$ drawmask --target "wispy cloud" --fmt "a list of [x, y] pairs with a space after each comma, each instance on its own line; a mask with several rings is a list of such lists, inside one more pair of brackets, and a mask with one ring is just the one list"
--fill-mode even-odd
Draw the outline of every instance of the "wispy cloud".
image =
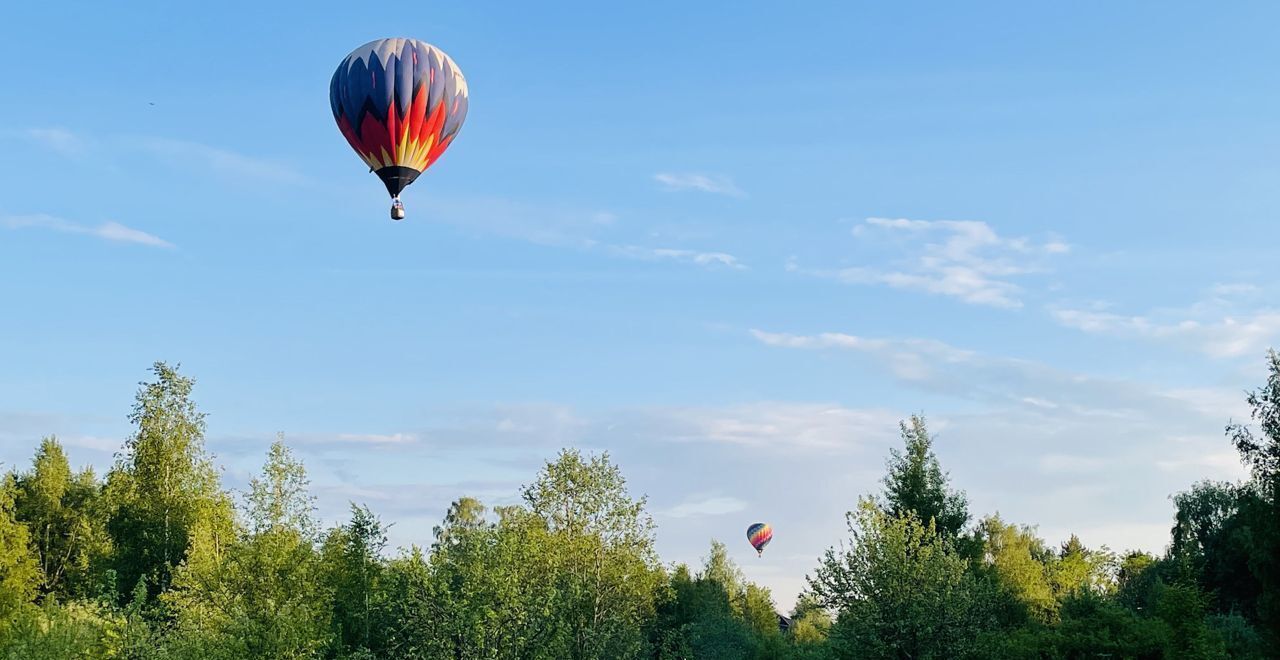
[[374, 447], [399, 447], [416, 445], [423, 440], [418, 433], [408, 432], [378, 433], [323, 433], [299, 432], [289, 434], [288, 442], [301, 446], [325, 446]]
[[739, 498], [720, 496], [713, 496], [709, 497], [697, 497], [686, 500], [672, 507], [655, 513], [658, 517], [673, 518], [691, 518], [716, 516], [739, 512], [746, 509], [747, 503]]
[[359, 444], [392, 445], [408, 444], [417, 442], [418, 438], [415, 434], [409, 433], [393, 433], [391, 434], [337, 434], [337, 439], [342, 442]]
[[566, 248], [631, 260], [680, 263], [707, 268], [746, 269], [745, 265], [735, 255], [720, 251], [691, 249], [682, 247], [638, 245], [617, 237], [622, 231], [620, 219], [615, 213], [604, 211], [590, 211], [533, 205], [498, 199], [443, 201], [438, 205], [446, 211], [439, 216], [445, 221], [462, 230], [500, 236], [544, 246]]
[[957, 298], [967, 303], [1005, 308], [1021, 307], [1021, 287], [1012, 281], [1015, 277], [1043, 271], [1042, 261], [1048, 256], [1066, 253], [1071, 247], [1057, 239], [1039, 244], [1026, 238], [1001, 237], [988, 223], [977, 221], [931, 221], [872, 217], [852, 229], [853, 235], [864, 240], [873, 240], [885, 237], [907, 242], [910, 256], [889, 264], [864, 265], [835, 269], [805, 269], [791, 263], [787, 269], [852, 284], [875, 284]]
[[92, 226], [75, 223], [53, 216], [36, 214], [38, 215], [10, 216], [0, 217], [0, 227], [13, 230], [22, 229], [42, 229], [62, 233], [86, 235], [113, 242], [130, 243], [162, 248], [174, 248], [173, 244], [147, 232], [126, 226], [113, 221], [108, 221], [96, 226]]
[[825, 452], [856, 451], [869, 442], [878, 446], [893, 435], [900, 414], [882, 409], [857, 409], [829, 403], [798, 403], [765, 401], [756, 403], [715, 407], [656, 407], [611, 414], [609, 419], [617, 420], [611, 434], [617, 437], [631, 429], [643, 429], [644, 436], [663, 438], [671, 442], [720, 444], [773, 452], [816, 451]]
[[[1229, 403], [1240, 399], [1238, 393], [1224, 390], [1166, 390], [1128, 381], [1100, 378], [1058, 369], [1039, 362], [985, 354], [959, 348], [935, 340], [866, 338], [842, 333], [799, 335], [751, 330], [752, 336], [765, 345], [794, 349], [851, 351], [870, 357], [901, 382], [929, 391], [998, 405], [1027, 414], [1077, 421], [1081, 418], [1142, 420], [1158, 414], [1168, 418], [1203, 422], [1209, 415], [1217, 424], [1239, 411], [1239, 406]], [[1204, 406], [1194, 403], [1207, 398], [1218, 406]]]
[[82, 154], [87, 149], [87, 143], [80, 137], [74, 133], [64, 128], [54, 127], [47, 128], [32, 128], [22, 131], [22, 135], [59, 154], [73, 156]]
[[607, 249], [621, 256], [642, 260], [666, 260], [706, 267], [725, 267], [733, 269], [743, 269], [747, 268], [733, 255], [722, 252], [707, 252], [683, 249], [667, 248], [653, 248], [630, 245], [620, 246], [608, 245]]
[[744, 192], [738, 188], [731, 178], [725, 175], [716, 175], [697, 173], [686, 173], [662, 172], [652, 176], [666, 191], [695, 191], [739, 197], [745, 196]]
[[196, 142], [157, 137], [141, 137], [133, 141], [138, 147], [179, 166], [192, 165], [212, 170], [221, 174], [255, 180], [292, 184], [306, 183], [307, 178], [288, 164]]
[[1212, 287], [1208, 298], [1182, 308], [1158, 309], [1142, 314], [1121, 314], [1097, 307], [1064, 307], [1050, 308], [1049, 313], [1059, 324], [1088, 333], [1135, 339], [1165, 340], [1192, 347], [1211, 357], [1230, 358], [1245, 356], [1257, 357], [1268, 347], [1280, 340], [1280, 309], [1254, 306], [1240, 302], [1260, 291], [1255, 285], [1237, 283]]
[[116, 135], [90, 136], [62, 127], [40, 127], [8, 132], [9, 136], [23, 138], [64, 156], [89, 157], [106, 162], [115, 162], [128, 157], [143, 154], [150, 158], [159, 158], [176, 167], [196, 168], [235, 178], [290, 184], [304, 184], [308, 178], [288, 163], [198, 142], [158, 136]]

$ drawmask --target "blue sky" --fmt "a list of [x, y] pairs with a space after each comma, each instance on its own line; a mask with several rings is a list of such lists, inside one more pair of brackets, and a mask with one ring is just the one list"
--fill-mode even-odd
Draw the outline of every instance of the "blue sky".
[[[1267, 3], [1040, 4], [819, 3], [783, 10], [775, 3], [511, 6], [495, 3], [424, 4], [376, 11], [349, 3], [225, 3], [217, 8], [65, 2], [11, 7], [0, 30], [5, 71], [0, 137], [0, 463], [24, 465], [41, 434], [58, 433], [77, 462], [105, 467], [124, 436], [133, 389], [153, 360], [179, 361], [192, 376], [228, 486], [241, 486], [279, 430], [308, 462], [324, 516], [336, 520], [349, 500], [365, 502], [395, 524], [394, 543], [424, 542], [451, 500], [466, 493], [501, 505], [562, 445], [610, 451], [656, 516], [663, 558], [697, 562], [712, 537], [728, 541], [746, 570], [788, 606], [823, 549], [843, 536], [842, 514], [876, 486], [899, 419], [922, 410], [938, 434], [938, 453], [979, 516], [996, 511], [1057, 543], [1075, 531], [1089, 544], [1160, 551], [1171, 519], [1170, 494], [1200, 479], [1242, 476], [1221, 428], [1246, 413], [1242, 392], [1263, 382], [1263, 353], [1280, 332], [1272, 270], [1280, 204], [1280, 47], [1270, 34], [1280, 10]], [[467, 74], [472, 105], [457, 143], [405, 196], [409, 220], [391, 223], [383, 188], [349, 149], [333, 124], [326, 97], [333, 68], [353, 47], [382, 36], [413, 36], [443, 47]], [[778, 532], [764, 559], [753, 558], [742, 534], [754, 520], [769, 520]]]

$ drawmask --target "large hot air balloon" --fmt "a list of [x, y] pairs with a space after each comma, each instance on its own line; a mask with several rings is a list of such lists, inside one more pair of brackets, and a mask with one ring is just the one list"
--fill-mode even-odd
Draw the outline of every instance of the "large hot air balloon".
[[390, 38], [369, 42], [350, 53], [339, 65], [331, 80], [330, 96], [331, 108], [339, 128], [351, 146], [382, 181], [393, 199], [392, 218], [398, 220], [405, 217], [399, 194], [437, 160], [453, 141], [466, 116], [468, 100], [467, 84], [460, 70], [450, 57], [434, 46], [414, 39]]
[[747, 537], [752, 546], [757, 550], [758, 556], [761, 556], [764, 548], [771, 541], [773, 534], [771, 526], [766, 523], [754, 523], [747, 528]]

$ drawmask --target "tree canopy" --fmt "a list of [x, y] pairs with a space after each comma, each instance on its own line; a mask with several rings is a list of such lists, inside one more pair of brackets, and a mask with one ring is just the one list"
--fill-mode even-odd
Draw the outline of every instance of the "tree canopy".
[[194, 381], [166, 363], [153, 364], [151, 380], [140, 385], [129, 419], [133, 429], [105, 478], [74, 465], [56, 437], [38, 439], [31, 464], [0, 475], [0, 658], [115, 658], [212, 660], [242, 658], [686, 659], [975, 658], [1276, 658], [1280, 640], [1280, 359], [1272, 353], [1267, 384], [1247, 396], [1255, 425], [1229, 424], [1226, 434], [1251, 472], [1240, 484], [1202, 481], [1175, 495], [1168, 547], [1161, 554], [1087, 546], [1076, 534], [1048, 542], [1033, 527], [990, 513], [972, 522], [967, 497], [949, 483], [923, 416], [900, 423], [902, 446], [890, 451], [880, 493], [851, 493], [846, 535], [820, 556], [789, 616], [780, 615], [770, 590], [747, 579], [722, 541], [711, 539], [699, 565], [663, 565], [655, 548], [658, 531], [643, 495], [633, 493], [611, 456], [567, 448], [551, 459], [502, 507], [460, 493], [424, 545], [390, 549], [387, 522], [369, 506], [352, 501], [346, 519], [326, 526], [318, 519], [306, 468], [280, 436], [263, 448], [263, 465], [241, 494], [229, 493], [204, 442], [205, 416], [194, 403]]

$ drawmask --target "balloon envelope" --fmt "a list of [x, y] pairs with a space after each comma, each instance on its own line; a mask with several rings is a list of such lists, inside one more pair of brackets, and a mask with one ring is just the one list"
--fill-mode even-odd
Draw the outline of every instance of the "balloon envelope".
[[335, 121], [350, 145], [384, 183], [389, 193], [395, 197], [438, 159], [456, 136], [466, 116], [468, 95], [465, 78], [451, 58], [435, 46], [414, 39], [393, 38], [372, 41], [352, 51], [337, 68], [331, 80], [330, 101]]
[[766, 545], [771, 541], [773, 533], [771, 526], [766, 523], [755, 523], [748, 527], [747, 532], [747, 537], [752, 546], [761, 554]]

